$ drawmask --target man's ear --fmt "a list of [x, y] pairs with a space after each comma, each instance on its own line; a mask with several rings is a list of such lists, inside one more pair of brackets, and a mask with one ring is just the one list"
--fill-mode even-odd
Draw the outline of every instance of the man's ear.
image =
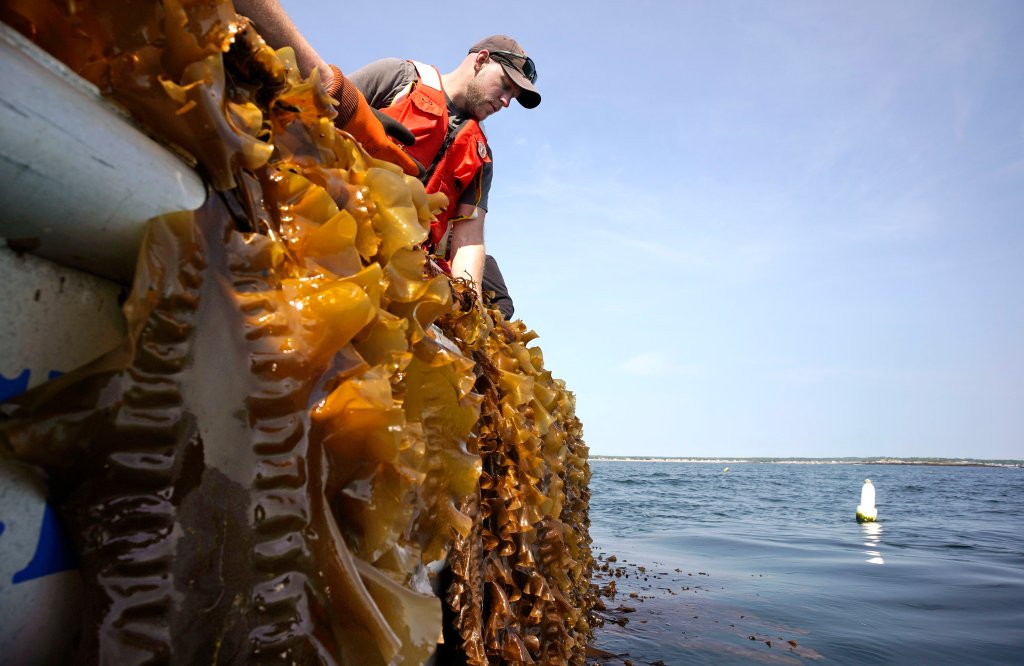
[[474, 63], [474, 71], [479, 71], [480, 69], [486, 62], [489, 57], [489, 50], [481, 50], [475, 54]]

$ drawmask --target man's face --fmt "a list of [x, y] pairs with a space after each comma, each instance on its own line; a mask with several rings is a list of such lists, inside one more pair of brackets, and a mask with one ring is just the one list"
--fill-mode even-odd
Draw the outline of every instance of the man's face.
[[479, 69], [467, 88], [466, 94], [467, 104], [467, 112], [480, 121], [508, 106], [511, 102], [520, 93], [520, 89], [505, 73], [501, 65], [492, 59], [488, 59]]

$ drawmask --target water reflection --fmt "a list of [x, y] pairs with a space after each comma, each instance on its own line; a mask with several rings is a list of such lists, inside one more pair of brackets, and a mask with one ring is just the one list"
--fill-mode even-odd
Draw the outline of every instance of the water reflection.
[[882, 525], [876, 522], [867, 522], [860, 524], [864, 541], [864, 545], [870, 549], [864, 552], [870, 557], [865, 562], [873, 564], [884, 564], [884, 560], [879, 550], [877, 549], [881, 541]]

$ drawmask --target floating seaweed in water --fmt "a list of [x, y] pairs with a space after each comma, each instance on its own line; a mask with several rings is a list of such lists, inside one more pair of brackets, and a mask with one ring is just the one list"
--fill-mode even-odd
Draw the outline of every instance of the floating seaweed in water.
[[[443, 626], [446, 650], [469, 663], [583, 664], [590, 607], [589, 466], [572, 394], [546, 370], [533, 332], [481, 308], [471, 287], [431, 273], [420, 248], [439, 200], [427, 196], [419, 182], [372, 158], [330, 123], [333, 111], [315, 76], [300, 81], [289, 49], [273, 52], [224, 1], [3, 3], [1, 16], [101, 88], [159, 138], [195, 161], [215, 191], [201, 209], [151, 220], [125, 314], [130, 335], [119, 349], [8, 404], [0, 433], [5, 451], [49, 471], [52, 497], [78, 548], [86, 592], [79, 662], [280, 663], [420, 664], [433, 653]], [[447, 559], [439, 578], [426, 566]]]

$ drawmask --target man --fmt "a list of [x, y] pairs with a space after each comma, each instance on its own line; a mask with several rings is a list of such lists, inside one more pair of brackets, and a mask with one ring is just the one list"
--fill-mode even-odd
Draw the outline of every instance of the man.
[[416, 141], [404, 148], [407, 153], [426, 168], [424, 179], [428, 192], [445, 192], [450, 202], [432, 226], [429, 242], [431, 251], [450, 261], [452, 276], [472, 279], [480, 293], [483, 284], [485, 259], [484, 222], [492, 173], [492, 154], [479, 122], [508, 106], [514, 98], [525, 108], [531, 109], [540, 104], [541, 97], [535, 86], [537, 75], [535, 64], [518, 43], [510, 37], [495, 35], [484, 39], [473, 46], [455, 69], [443, 76], [432, 65], [396, 59], [379, 60], [353, 73], [349, 77], [370, 104], [408, 128]]
[[[431, 250], [451, 258], [452, 275], [472, 279], [480, 295], [485, 280], [483, 226], [491, 177], [491, 152], [477, 123], [508, 105], [514, 97], [526, 108], [535, 108], [542, 100], [534, 85], [537, 77], [535, 65], [520, 46], [509, 37], [494, 36], [477, 43], [454, 71], [439, 78], [437, 115], [425, 114], [417, 128], [425, 143], [407, 149], [425, 167], [432, 167], [426, 175], [419, 173], [419, 165], [408, 157], [388, 136], [408, 146], [417, 140], [399, 121], [416, 119], [407, 104], [414, 99], [425, 100], [425, 94], [409, 95], [414, 87], [424, 93], [416, 63], [394, 59], [379, 60], [349, 78], [321, 57], [293, 23], [278, 0], [235, 0], [236, 9], [252, 21], [261, 35], [273, 48], [292, 46], [301, 75], [306, 76], [316, 69], [328, 93], [339, 102], [336, 125], [356, 137], [371, 155], [400, 165], [409, 175], [420, 175], [430, 191], [446, 191], [450, 204], [431, 232]], [[513, 306], [493, 258], [487, 262], [486, 281], [497, 294], [494, 303], [509, 319]], [[454, 226], [447, 252], [438, 246], [448, 226]], [[472, 157], [474, 147], [480, 159]], [[375, 109], [388, 107], [383, 114]], [[450, 141], [458, 135], [460, 142]], [[364, 96], [371, 98], [371, 107]]]

